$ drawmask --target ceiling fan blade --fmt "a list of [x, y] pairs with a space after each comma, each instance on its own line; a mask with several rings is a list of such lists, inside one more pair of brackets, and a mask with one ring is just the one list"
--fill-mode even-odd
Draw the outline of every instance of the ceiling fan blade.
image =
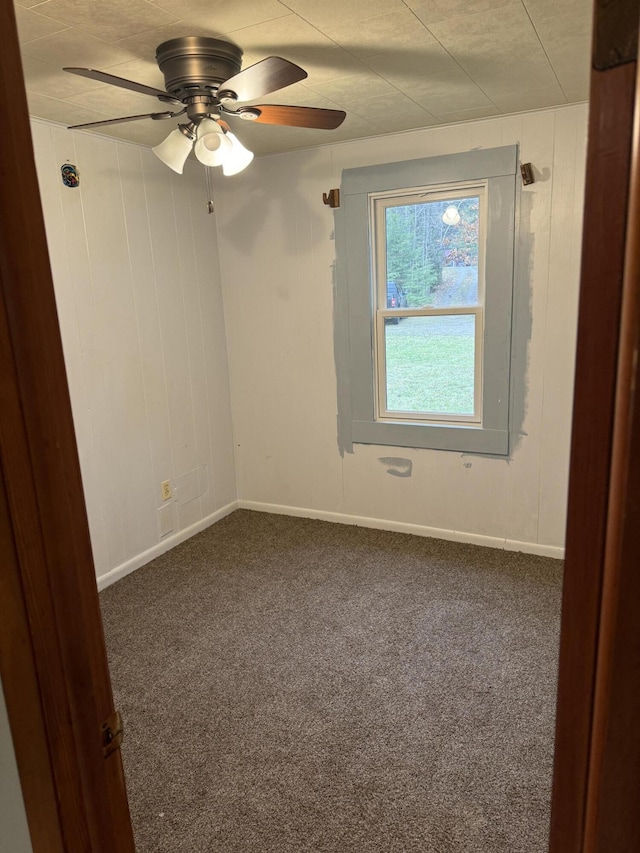
[[237, 97], [232, 100], [246, 101], [255, 99], [305, 79], [309, 75], [301, 68], [288, 60], [275, 56], [270, 56], [241, 71], [221, 84], [218, 90], [218, 96], [223, 100], [222, 93], [233, 92]]
[[160, 100], [167, 103], [178, 104], [181, 102], [167, 93], [158, 89], [97, 70], [85, 68], [71, 67], [63, 68], [64, 71], [95, 80], [120, 87], [131, 91], [156, 97]]
[[260, 105], [254, 108], [260, 111], [260, 115], [254, 120], [258, 123], [321, 129], [335, 129], [340, 126], [346, 117], [346, 113], [341, 110], [285, 105]]
[[80, 129], [112, 124], [139, 120], [149, 118], [155, 120], [163, 120], [172, 118], [181, 115], [184, 111], [174, 113], [170, 112], [156, 113], [136, 115], [116, 118], [87, 123], [71, 126], [67, 129]]

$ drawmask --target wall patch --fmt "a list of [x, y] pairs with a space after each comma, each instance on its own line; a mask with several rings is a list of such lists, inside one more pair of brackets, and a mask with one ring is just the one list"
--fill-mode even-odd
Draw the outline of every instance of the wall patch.
[[393, 476], [400, 477], [411, 477], [412, 473], [412, 460], [401, 457], [379, 457], [379, 461], [384, 465], [388, 466], [387, 473]]

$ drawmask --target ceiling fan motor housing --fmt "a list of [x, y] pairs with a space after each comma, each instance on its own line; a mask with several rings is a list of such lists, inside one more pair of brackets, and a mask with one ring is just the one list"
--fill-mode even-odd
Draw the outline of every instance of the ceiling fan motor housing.
[[159, 67], [164, 76], [167, 92], [182, 101], [195, 96], [204, 96], [215, 99], [218, 87], [221, 83], [240, 72], [242, 60], [242, 50], [235, 45], [221, 40], [205, 37], [184, 37], [166, 41], [157, 47], [156, 58]]

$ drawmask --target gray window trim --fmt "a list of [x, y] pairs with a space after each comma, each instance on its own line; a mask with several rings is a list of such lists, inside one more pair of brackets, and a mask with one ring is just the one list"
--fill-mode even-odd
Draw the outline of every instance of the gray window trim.
[[[338, 372], [346, 370], [348, 393], [340, 393], [339, 406], [350, 411], [338, 413], [343, 428], [350, 426], [350, 443], [376, 444], [504, 455], [509, 454], [509, 398], [513, 288], [517, 146], [496, 148], [346, 170], [342, 172], [341, 208], [336, 210], [337, 286], [337, 311], [346, 310], [349, 321], [341, 326], [348, 339], [336, 348]], [[374, 322], [370, 268], [368, 195], [372, 193], [487, 179], [488, 204], [482, 426], [375, 421], [375, 405], [373, 348]]]

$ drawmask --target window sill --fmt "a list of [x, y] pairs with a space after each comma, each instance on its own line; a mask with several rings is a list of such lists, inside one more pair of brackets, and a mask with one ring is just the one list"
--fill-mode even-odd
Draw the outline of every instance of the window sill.
[[475, 453], [507, 456], [509, 452], [509, 435], [506, 430], [490, 429], [475, 425], [430, 424], [396, 421], [391, 422], [356, 420], [352, 422], [352, 439], [353, 443], [373, 444]]

